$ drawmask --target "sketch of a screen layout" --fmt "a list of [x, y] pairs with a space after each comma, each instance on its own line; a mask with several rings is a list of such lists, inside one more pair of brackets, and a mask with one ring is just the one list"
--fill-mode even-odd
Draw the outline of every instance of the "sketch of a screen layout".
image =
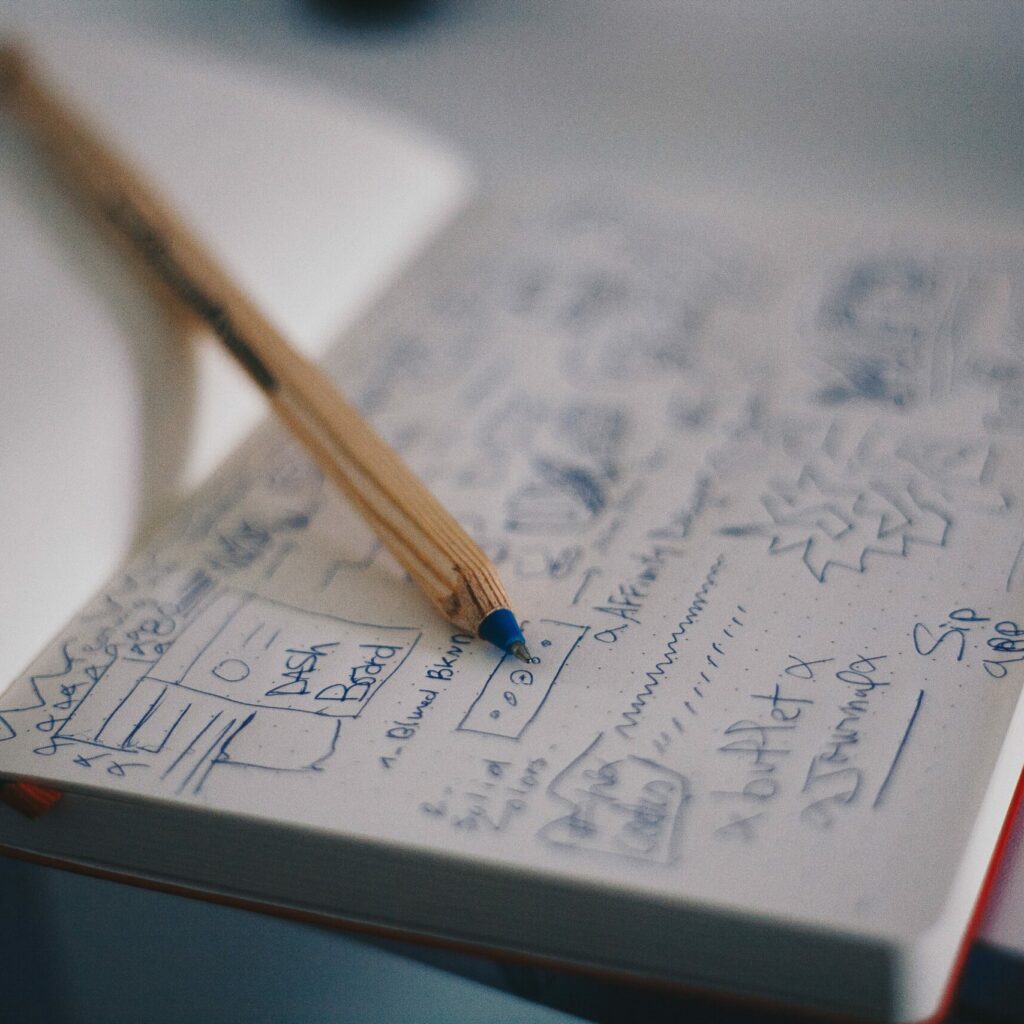
[[590, 627], [551, 620], [541, 620], [530, 624], [529, 642], [535, 653], [534, 663], [527, 665], [508, 653], [499, 661], [457, 728], [461, 731], [475, 732], [517, 740], [539, 713], [571, 655]]
[[223, 591], [178, 636], [163, 655], [140, 675], [140, 664], [128, 659], [115, 659], [56, 732], [57, 739], [89, 745], [94, 751], [79, 752], [74, 761], [84, 767], [109, 768], [116, 764], [122, 774], [155, 773], [174, 792], [200, 793], [214, 766], [231, 765], [278, 771], [314, 771], [335, 752], [342, 719], [355, 719], [384, 684], [399, 670], [422, 635], [414, 629], [359, 623], [306, 611], [238, 591]]

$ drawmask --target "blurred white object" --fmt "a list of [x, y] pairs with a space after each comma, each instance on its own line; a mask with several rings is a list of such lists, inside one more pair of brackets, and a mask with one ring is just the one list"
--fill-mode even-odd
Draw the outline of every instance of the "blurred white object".
[[[19, 127], [7, 121], [0, 129], [0, 309], [0, 622], [0, 679], [7, 680], [125, 557], [136, 535], [205, 476], [263, 415], [263, 400], [217, 346], [192, 340], [175, 328], [125, 259], [76, 207]], [[280, 87], [270, 79], [134, 40], [78, 31], [73, 35], [29, 34], [27, 40], [46, 72], [109, 138], [157, 184], [239, 281], [300, 348], [317, 356], [460, 203], [469, 189], [465, 169], [447, 150], [378, 112]]]

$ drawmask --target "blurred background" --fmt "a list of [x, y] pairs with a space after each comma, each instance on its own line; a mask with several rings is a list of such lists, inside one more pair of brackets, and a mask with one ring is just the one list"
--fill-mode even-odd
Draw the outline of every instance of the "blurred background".
[[995, 218], [1024, 213], [1024, 160], [1024, 7], [1015, 0], [820, 0], [811, 3], [792, 0], [519, 0], [348, 0], [5, 0], [0, 3], [0, 24], [108, 18], [139, 32], [193, 43], [230, 60], [246, 60], [276, 76], [385, 106], [438, 133], [460, 149], [486, 179], [568, 171], [644, 177], [686, 188], [728, 189], [835, 204], [868, 200], [924, 208], [937, 204]]

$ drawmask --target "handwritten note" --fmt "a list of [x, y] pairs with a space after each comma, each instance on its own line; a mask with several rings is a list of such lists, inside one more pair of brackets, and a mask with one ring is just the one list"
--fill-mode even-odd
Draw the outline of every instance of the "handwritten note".
[[900, 933], [937, 915], [964, 854], [976, 808], [991, 785], [1007, 737], [1020, 756], [1019, 697], [1024, 679], [1024, 473], [1024, 263], [929, 242], [866, 242], [863, 233], [772, 233], [717, 226], [636, 203], [551, 196], [483, 205], [465, 217], [332, 358], [329, 369], [497, 562], [524, 615], [535, 665], [514, 663], [440, 621], [356, 517], [276, 427], [266, 427], [80, 615], [0, 699], [0, 770], [72, 786], [102, 787], [424, 847], [653, 892]]

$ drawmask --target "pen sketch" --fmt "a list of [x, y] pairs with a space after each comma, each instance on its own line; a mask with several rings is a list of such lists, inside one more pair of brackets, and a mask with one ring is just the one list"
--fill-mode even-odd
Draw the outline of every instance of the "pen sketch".
[[533, 664], [525, 666], [507, 654], [499, 661], [458, 726], [459, 730], [518, 740], [539, 714], [558, 678], [589, 628], [551, 620], [542, 620], [531, 624], [531, 641], [538, 651]]
[[108, 642], [98, 663], [84, 666], [65, 649], [64, 672], [33, 677], [32, 685], [39, 699], [32, 708], [4, 708], [5, 715], [35, 709], [41, 715], [48, 703], [40, 687], [57, 685], [59, 699], [33, 727], [48, 739], [35, 753], [50, 757], [62, 748], [73, 747], [74, 764], [122, 778], [131, 771], [152, 770], [172, 791], [200, 793], [215, 767], [231, 766], [283, 771], [317, 771], [335, 750], [342, 721], [358, 718], [376, 694], [401, 667], [421, 637], [417, 630], [358, 623], [307, 611], [232, 589], [215, 590], [206, 582], [193, 602], [179, 601], [173, 610], [187, 621], [176, 622], [166, 606], [141, 623], [148, 638], [126, 648]]
[[557, 802], [568, 806], [568, 812], [544, 825], [537, 835], [546, 845], [667, 864], [676, 860], [683, 824], [683, 810], [690, 797], [690, 785], [683, 776], [651, 760], [630, 755], [612, 759], [601, 755], [603, 734], [599, 734], [583, 752], [550, 782], [547, 793]]

